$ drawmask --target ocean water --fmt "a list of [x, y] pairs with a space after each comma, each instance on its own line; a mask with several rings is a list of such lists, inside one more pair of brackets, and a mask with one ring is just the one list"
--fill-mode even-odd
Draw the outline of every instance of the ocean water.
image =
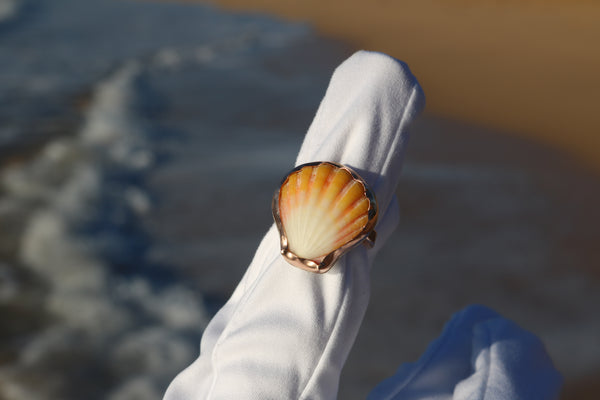
[[[231, 14], [201, 5], [117, 0], [0, 0], [0, 349], [0, 399], [159, 399], [172, 378], [198, 355], [201, 333], [209, 318], [227, 300], [271, 222], [270, 198], [282, 175], [289, 170], [335, 66], [350, 54], [344, 45], [319, 38], [310, 27], [252, 14]], [[540, 336], [569, 383], [598, 376], [600, 369], [600, 334], [597, 229], [600, 223], [596, 205], [600, 200], [599, 181], [556, 152], [501, 133], [427, 116], [415, 125], [398, 194], [403, 217], [399, 228], [377, 259], [372, 278], [372, 297], [365, 321], [341, 378], [340, 399], [364, 399], [369, 389], [403, 363], [413, 361], [438, 334], [451, 314], [469, 303], [485, 303]]]
[[[225, 301], [240, 274], [219, 283], [223, 272], [241, 271], [271, 220], [268, 211], [269, 198], [282, 173], [291, 167], [296, 149], [332, 70], [323, 67], [342, 53], [342, 48], [320, 41], [307, 26], [282, 23], [262, 16], [225, 14], [208, 7], [126, 1], [0, 1], [0, 299], [0, 399], [160, 399], [170, 380], [198, 355], [201, 332], [213, 312]], [[306, 70], [299, 68], [300, 55], [319, 60]], [[277, 105], [293, 93], [284, 109]], [[244, 228], [255, 219], [257, 228]], [[295, 133], [284, 129], [295, 123]]]

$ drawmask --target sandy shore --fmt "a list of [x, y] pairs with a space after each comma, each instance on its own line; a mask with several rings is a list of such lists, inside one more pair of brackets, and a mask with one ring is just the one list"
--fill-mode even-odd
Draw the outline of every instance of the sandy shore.
[[582, 162], [600, 172], [600, 113], [597, 109], [600, 104], [600, 53], [597, 49], [600, 42], [600, 5], [587, 1], [568, 2], [564, 1], [494, 2], [455, 1], [451, 3], [439, 0], [371, 1], [360, 0], [328, 1], [306, 0], [299, 2], [288, 0], [213, 0], [217, 4], [229, 9], [268, 12], [293, 20], [310, 22], [324, 35], [348, 41], [354, 47], [382, 51], [408, 62], [422, 84], [427, 96], [427, 111], [433, 114], [500, 129], [539, 140], [569, 152]]

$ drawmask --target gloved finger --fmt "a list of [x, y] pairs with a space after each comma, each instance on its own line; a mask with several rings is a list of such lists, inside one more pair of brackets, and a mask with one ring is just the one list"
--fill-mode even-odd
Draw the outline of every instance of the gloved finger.
[[[332, 270], [324, 275], [312, 274], [288, 265], [279, 254], [277, 235], [273, 227], [266, 235], [244, 277], [231, 299], [215, 317], [206, 330], [202, 342], [201, 356], [173, 382], [167, 394], [167, 399], [213, 398], [335, 398], [341, 368], [353, 343], [368, 303], [370, 285], [369, 268], [377, 247], [368, 253], [362, 245], [354, 249], [340, 259]], [[380, 224], [386, 239], [397, 220], [397, 209], [390, 206], [399, 173], [408, 122], [420, 110], [422, 95], [418, 84], [405, 65], [387, 56], [375, 53], [359, 52], [343, 63], [335, 72], [329, 88], [303, 144], [297, 162], [335, 161], [356, 169], [376, 193], [382, 212]], [[385, 240], [377, 240], [379, 247]]]
[[336, 69], [323, 100], [309, 129], [296, 161], [296, 165], [314, 161], [332, 161], [347, 165], [356, 170], [367, 182], [375, 192], [381, 209], [386, 210], [398, 183], [404, 151], [408, 138], [408, 125], [424, 106], [424, 95], [416, 79], [405, 64], [381, 53], [360, 52], [352, 56]]

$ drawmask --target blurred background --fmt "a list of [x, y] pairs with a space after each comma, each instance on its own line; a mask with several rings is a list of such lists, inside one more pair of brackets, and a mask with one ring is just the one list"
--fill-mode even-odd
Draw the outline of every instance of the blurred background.
[[342, 376], [339, 399], [361, 399], [402, 363], [416, 360], [454, 312], [473, 302], [488, 305], [540, 337], [565, 379], [564, 399], [595, 399], [600, 388], [600, 209], [600, 111], [600, 51], [600, 5], [592, 1], [406, 1], [222, 0], [217, 3], [126, 0], [0, 0], [0, 399], [160, 399], [170, 380], [197, 356], [203, 328], [232, 292], [271, 222], [270, 199], [282, 176], [289, 170], [335, 67], [358, 48], [382, 51], [407, 62], [423, 86], [428, 102], [425, 114], [414, 125], [398, 193], [402, 218], [397, 230], [376, 260], [373, 272], [371, 304]]

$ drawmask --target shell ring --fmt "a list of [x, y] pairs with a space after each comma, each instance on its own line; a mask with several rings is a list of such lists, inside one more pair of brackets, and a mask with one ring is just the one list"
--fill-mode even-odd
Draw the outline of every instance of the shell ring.
[[279, 189], [275, 192], [272, 203], [272, 213], [280, 235], [281, 254], [288, 263], [304, 270], [317, 273], [326, 273], [340, 256], [361, 243], [372, 247], [376, 238], [375, 226], [378, 215], [378, 208], [375, 194], [361, 177], [349, 167], [336, 163], [323, 161], [304, 164], [295, 168], [285, 176]]

